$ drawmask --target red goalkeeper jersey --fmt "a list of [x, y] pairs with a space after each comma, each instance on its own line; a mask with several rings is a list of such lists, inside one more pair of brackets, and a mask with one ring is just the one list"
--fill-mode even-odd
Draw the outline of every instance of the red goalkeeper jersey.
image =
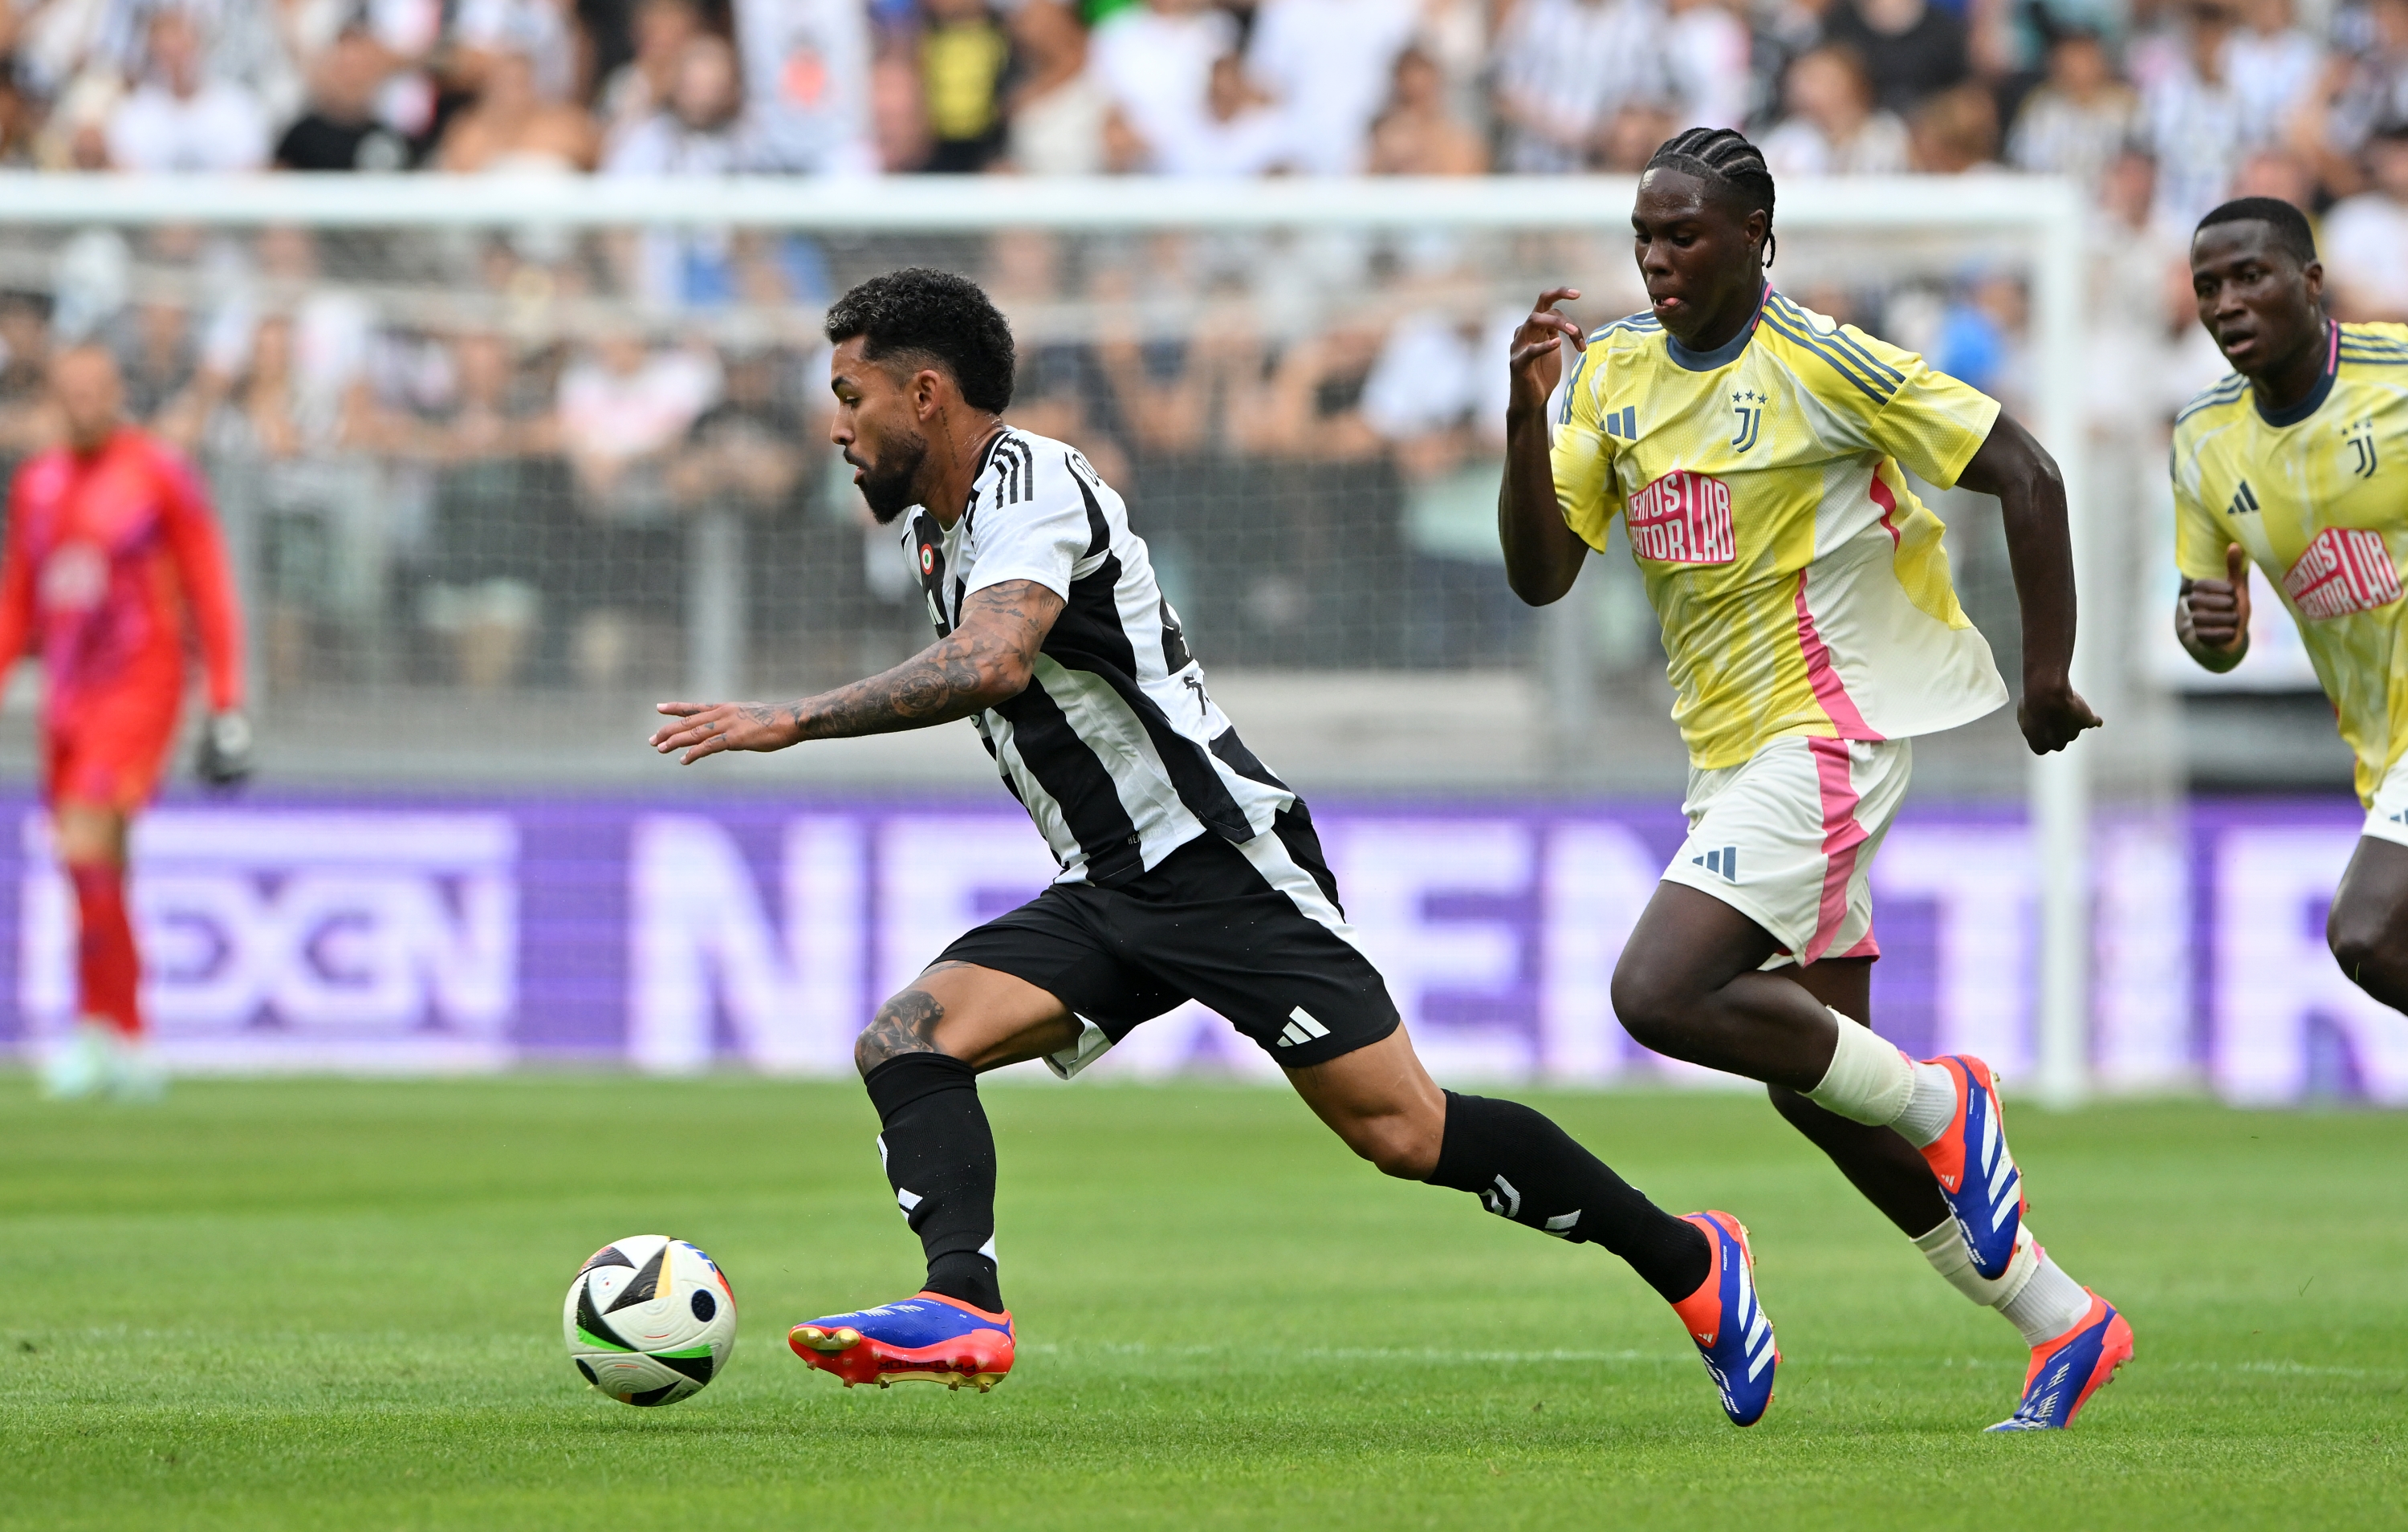
[[195, 474], [181, 455], [139, 430], [125, 426], [92, 453], [56, 447], [25, 462], [9, 490], [5, 555], [0, 555], [0, 661], [32, 651], [43, 664], [42, 722], [52, 742], [93, 729], [122, 730], [138, 717], [162, 746], [170, 736], [185, 674], [187, 632], [197, 638], [213, 710], [239, 707], [242, 700], [241, 618], [216, 520]]

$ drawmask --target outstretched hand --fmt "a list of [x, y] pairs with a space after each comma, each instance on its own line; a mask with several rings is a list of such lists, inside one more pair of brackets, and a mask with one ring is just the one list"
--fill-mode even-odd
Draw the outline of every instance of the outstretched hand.
[[1555, 309], [1556, 303], [1577, 300], [1582, 294], [1577, 288], [1554, 288], [1540, 294], [1533, 310], [1514, 331], [1510, 356], [1511, 391], [1509, 410], [1541, 410], [1562, 377], [1562, 349], [1568, 340], [1575, 351], [1584, 351], [1586, 340], [1580, 325]]
[[769, 752], [786, 748], [801, 739], [798, 711], [795, 707], [751, 703], [721, 703], [666, 702], [656, 705], [656, 711], [680, 721], [663, 725], [649, 739], [657, 753], [668, 754], [683, 751], [680, 763], [689, 765], [712, 754], [726, 751]]

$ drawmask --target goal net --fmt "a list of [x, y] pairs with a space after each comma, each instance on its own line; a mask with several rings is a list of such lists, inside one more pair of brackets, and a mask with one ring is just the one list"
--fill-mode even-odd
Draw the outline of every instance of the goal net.
[[[1566, 603], [1533, 612], [1505, 590], [1494, 533], [1508, 334], [1542, 287], [1580, 287], [1571, 313], [1590, 325], [1645, 307], [1629, 254], [1629, 183], [1612, 179], [1192, 183], [1004, 179], [786, 182], [349, 177], [244, 179], [12, 178], [0, 246], [0, 450], [14, 459], [43, 437], [38, 362], [50, 347], [99, 338], [122, 359], [134, 414], [194, 453], [215, 493], [248, 597], [252, 688], [268, 759], [285, 780], [613, 787], [660, 769], [637, 745], [650, 702], [666, 695], [797, 694], [890, 665], [927, 640], [918, 588], [825, 442], [824, 306], [853, 280], [907, 263], [977, 276], [1011, 316], [1022, 355], [1013, 422], [1073, 442], [1125, 493], [1200, 654], [1260, 752], [1301, 783], [1676, 797], [1683, 779], [1655, 625], [1627, 558], [1597, 560]], [[1919, 751], [1927, 795], [2030, 803], [2042, 877], [2032, 960], [2042, 1084], [2069, 1101], [2086, 1077], [2090, 779], [2142, 795], [2173, 779], [2133, 641], [2139, 556], [2093, 508], [2131, 504], [2161, 448], [2091, 408], [2082, 205], [2058, 182], [1934, 177], [1784, 185], [1774, 279], [1798, 301], [1907, 346], [2000, 397], [2047, 442], [2067, 472], [2085, 573], [2083, 684], [2123, 736], [2033, 766], [2004, 718]], [[1936, 492], [1963, 601], [2014, 675], [2018, 623], [1994, 504]], [[801, 779], [851, 785], [960, 781], [958, 744], [924, 755], [892, 745], [814, 757]]]

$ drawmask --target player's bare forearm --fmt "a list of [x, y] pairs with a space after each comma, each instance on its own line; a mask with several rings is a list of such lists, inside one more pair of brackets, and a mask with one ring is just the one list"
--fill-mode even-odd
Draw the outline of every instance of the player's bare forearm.
[[1566, 524], [1555, 494], [1545, 403], [1561, 377], [1563, 347], [1584, 350], [1586, 343], [1578, 326], [1553, 308], [1555, 303], [1578, 298], [1578, 290], [1558, 288], [1541, 294], [1531, 314], [1517, 330], [1509, 358], [1511, 382], [1506, 424], [1506, 459], [1498, 502], [1498, 533], [1511, 589], [1528, 606], [1550, 605], [1570, 592], [1588, 551], [1587, 545]]
[[659, 754], [681, 752], [683, 765], [724, 751], [777, 751], [806, 740], [859, 737], [931, 726], [970, 716], [1019, 694], [1028, 685], [1037, 655], [1063, 605], [1062, 597], [1034, 581], [1008, 581], [969, 594], [955, 631], [887, 672], [791, 704], [663, 702], [655, 709], [677, 720], [658, 729], [650, 741]]
[[2071, 670], [2076, 634], [2076, 594], [2064, 481], [2056, 463], [2022, 425], [2001, 412], [1988, 437], [1958, 478], [1961, 485], [1999, 498], [2022, 623], [2024, 684], [2017, 720], [2030, 748], [2038, 754], [2060, 750], [2100, 721], [2071, 686]]

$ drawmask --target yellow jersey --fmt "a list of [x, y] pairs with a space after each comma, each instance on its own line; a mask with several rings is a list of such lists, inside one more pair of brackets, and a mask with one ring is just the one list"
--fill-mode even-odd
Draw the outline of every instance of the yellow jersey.
[[2408, 602], [2401, 601], [2401, 558], [2408, 545], [2408, 324], [2330, 324], [2325, 372], [2311, 394], [2290, 408], [2271, 415], [2259, 409], [2247, 379], [2233, 374], [2197, 396], [2175, 419], [2171, 465], [2176, 511], [2176, 555], [2183, 576], [2224, 580], [2227, 547], [2237, 542], [2280, 594], [2337, 716], [2341, 735], [2356, 753], [2356, 787], [2370, 808], [2377, 786], [2408, 747]]
[[1949, 729], [1996, 709], [2008, 696], [1985, 641], [1965, 615], [1954, 593], [1940, 520], [1913, 494], [1902, 469], [1948, 488], [1992, 429], [1998, 403], [1906, 352], [1796, 305], [1768, 288], [1754, 322], [1714, 352], [1690, 351], [1642, 312], [1595, 331], [1555, 403], [1551, 466], [1566, 524], [1600, 552], [1619, 515], [1660, 623], [1677, 699], [1673, 715], [1698, 769], [1734, 766], [1777, 737], [1805, 736], [1876, 741]]

